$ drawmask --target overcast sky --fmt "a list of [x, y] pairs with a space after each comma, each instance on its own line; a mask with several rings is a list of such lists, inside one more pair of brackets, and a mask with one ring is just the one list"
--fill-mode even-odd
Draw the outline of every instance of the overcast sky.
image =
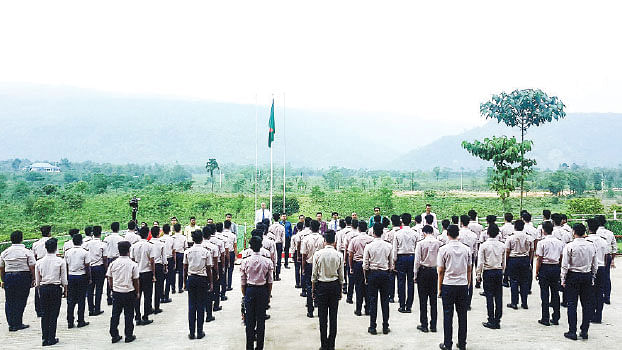
[[419, 5], [412, 1], [379, 1], [245, 2], [233, 1], [211, 2], [103, 1], [96, 5], [89, 1], [15, 1], [0, 4], [0, 82], [74, 86], [121, 93], [176, 96], [253, 104], [257, 93], [261, 103], [268, 104], [272, 92], [280, 99], [285, 92], [287, 106], [324, 110], [343, 110], [387, 113], [389, 121], [440, 121], [459, 130], [482, 124], [478, 105], [493, 93], [521, 88], [540, 88], [563, 99], [570, 112], [622, 112], [622, 35], [621, 7], [614, 2], [584, 1], [539, 1], [426, 1]]

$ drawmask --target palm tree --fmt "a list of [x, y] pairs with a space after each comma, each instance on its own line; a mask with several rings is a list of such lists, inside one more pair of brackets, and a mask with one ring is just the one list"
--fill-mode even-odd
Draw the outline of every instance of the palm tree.
[[209, 172], [211, 179], [211, 187], [212, 193], [214, 189], [214, 185], [213, 176], [214, 170], [219, 169], [219, 166], [215, 158], [210, 158], [205, 167], [207, 172]]

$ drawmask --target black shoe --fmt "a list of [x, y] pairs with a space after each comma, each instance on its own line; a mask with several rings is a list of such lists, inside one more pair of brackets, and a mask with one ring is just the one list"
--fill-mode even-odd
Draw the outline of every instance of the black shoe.
[[428, 333], [429, 332], [428, 328], [423, 326], [424, 325], [418, 325], [416, 328], [421, 331], [425, 333]]
[[222, 307], [220, 306], [216, 307], [214, 307], [213, 310], [215, 312], [221, 311], [222, 309]]
[[390, 328], [388, 327], [383, 327], [383, 331], [382, 331], [385, 335], [391, 332]]
[[394, 298], [390, 298], [389, 301], [389, 303], [395, 303], [395, 302]]
[[610, 300], [606, 300], [602, 302], [605, 302], [603, 303], [609, 305], [610, 304]]
[[264, 320], [266, 320], [270, 319], [271, 316], [268, 314], [266, 314], [264, 318]]
[[135, 339], [136, 341], [136, 336], [134, 335], [128, 337], [126, 337], [125, 342], [125, 343], [129, 343], [134, 341]]
[[342, 292], [343, 294], [347, 294], [347, 290], [343, 290]]
[[528, 295], [531, 295], [532, 293], [532, 291], [528, 291]]
[[551, 324], [548, 320], [544, 320], [540, 319], [539, 321], [538, 319], [538, 323], [545, 326], [550, 326]]
[[563, 307], [568, 307], [567, 302], [562, 302], [560, 305]]
[[189, 334], [188, 337], [190, 340], [194, 340], [195, 339], [195, 335], [193, 334]]
[[591, 320], [590, 322], [594, 324], [600, 324], [603, 322], [599, 320]]
[[160, 313], [164, 311], [161, 309], [155, 309], [153, 312], [153, 314], [158, 314]]
[[482, 296], [486, 296], [486, 293], [484, 292], [480, 292], [479, 295]]
[[9, 327], [9, 332], [14, 332], [18, 331], [18, 328], [14, 327]]
[[221, 296], [220, 300], [223, 301], [229, 300], [228, 299], [228, 297], [226, 296]]
[[17, 331], [29, 328], [29, 325], [23, 324], [19, 325], [21, 326], [16, 327], [16, 330], [19, 330]]
[[154, 322], [152, 321], [154, 320], [150, 320], [146, 319], [148, 320], [142, 320], [140, 324], [138, 325], [148, 325]]
[[522, 307], [520, 308], [524, 309], [528, 309], [528, 305], [526, 304], [520, 306]]
[[578, 339], [576, 333], [566, 332], [565, 334], [564, 332], [564, 337], [565, 337], [572, 340], [576, 340]]
[[588, 338], [588, 333], [583, 331], [581, 332], [580, 333], [580, 337], [585, 340], [589, 339]]
[[73, 322], [69, 322], [71, 323], [68, 323], [68, 329], [71, 329], [75, 327], [74, 323]]
[[487, 328], [492, 329], [500, 329], [500, 326], [496, 324], [488, 322], [483, 322], [482, 325]]
[[196, 338], [199, 339], [201, 339], [205, 337], [205, 333], [204, 332], [200, 332], [198, 333]]
[[367, 317], [368, 316], [370, 315], [370, 311], [369, 310], [365, 310], [364, 313]]
[[434, 333], [438, 332], [437, 331], [436, 327], [430, 327], [430, 332]]
[[168, 298], [164, 298], [166, 299], [163, 299], [162, 298], [161, 303], [168, 303], [172, 302], [172, 299]]
[[89, 324], [89, 322], [87, 322], [81, 321], [83, 322], [78, 322], [77, 325], [78, 328], [82, 328], [88, 326]]
[[306, 297], [307, 296], [306, 292], [303, 292], [299, 295], [302, 297]]
[[406, 309], [401, 307], [399, 309], [398, 307], [398, 312], [403, 313], [407, 313]]
[[231, 291], [234, 289], [231, 287], [229, 287], [225, 290], [227, 291]]
[[351, 304], [355, 303], [352, 301], [354, 300], [349, 299], [346, 299], [346, 303]]
[[173, 294], [176, 294], [176, 290], [171, 290], [172, 295]]
[[103, 309], [98, 311], [94, 311], [89, 313], [89, 316], [92, 317], [100, 315], [104, 313]]
[[481, 289], [481, 284], [480, 283], [476, 283], [475, 288], [479, 289], [480, 287]]
[[119, 342], [122, 338], [122, 336], [117, 336], [112, 338], [112, 342], [113, 344]]
[[518, 306], [514, 304], [510, 304], [512, 303], [506, 305], [508, 306], [506, 307], [511, 308], [515, 310], [518, 310]]
[[295, 285], [295, 288], [298, 289], [302, 288], [301, 285]]
[[468, 306], [467, 309], [467, 311], [471, 311], [471, 306]]
[[460, 350], [466, 350], [466, 345], [457, 345], [457, 348]]
[[502, 282], [503, 287], [508, 288], [510, 287], [508, 282], [504, 282], [503, 284]]
[[307, 317], [309, 318], [313, 318], [313, 312], [307, 312]]
[[559, 325], [559, 320], [551, 320], [550, 323], [552, 325]]
[[406, 313], [411, 313], [411, 311], [412, 313], [411, 308], [406, 308]]
[[452, 349], [450, 345], [449, 347], [444, 344], [445, 343], [440, 343], [439, 346], [440, 349], [443, 350], [450, 350]]
[[113, 302], [112, 299], [108, 299], [107, 301], [107, 305], [110, 306], [114, 303]]
[[179, 294], [181, 294], [185, 291], [183, 289], [179, 291]]
[[376, 328], [369, 327], [368, 329], [368, 333], [373, 334], [371, 335], [376, 335], [377, 333]]
[[50, 341], [47, 341], [47, 340], [43, 342], [42, 346], [51, 346], [56, 344], [60, 341], [58, 340], [60, 339], [56, 338]]
[[209, 317], [208, 316], [205, 320], [205, 322], [209, 323], [210, 322], [214, 321], [215, 319], [215, 317], [213, 316]]
[[277, 281], [281, 281], [280, 277], [277, 277], [273, 280]]
[[362, 315], [361, 311], [356, 311], [355, 309], [354, 314], [357, 316], [362, 316]]

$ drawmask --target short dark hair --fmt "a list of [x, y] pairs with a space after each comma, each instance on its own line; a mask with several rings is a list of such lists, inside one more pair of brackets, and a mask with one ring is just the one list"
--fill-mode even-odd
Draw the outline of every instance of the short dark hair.
[[142, 226], [139, 231], [139, 236], [140, 234], [141, 239], [147, 239], [150, 232], [150, 231], [149, 227], [146, 226]]
[[165, 234], [169, 234], [171, 229], [170, 224], [164, 224], [162, 228], [162, 230]]
[[339, 222], [339, 226], [342, 230], [343, 229], [347, 226], [346, 220], [344, 219], [340, 219]]
[[586, 227], [581, 223], [577, 223], [572, 226], [574, 233], [578, 236], [584, 236], [586, 231]]
[[490, 238], [496, 238], [500, 231], [498, 226], [494, 223], [491, 223], [487, 229], [487, 233]]
[[383, 225], [380, 223], [376, 223], [378, 222], [374, 223], [373, 228], [374, 235], [377, 237], [380, 237], [383, 233]]
[[382, 216], [380, 215], [375, 215], [373, 218], [374, 223], [381, 223], [382, 221]]
[[322, 212], [318, 212], [317, 211], [316, 216], [319, 215], [323, 215]]
[[402, 223], [406, 226], [409, 226], [412, 221], [412, 217], [410, 213], [404, 213], [401, 215], [401, 219]]
[[401, 224], [401, 220], [399, 216], [397, 215], [392, 215], [391, 218], [391, 222], [394, 227], [400, 226]]
[[374, 212], [376, 209], [380, 210], [380, 207], [376, 206], [375, 208], [374, 206]]
[[173, 216], [169, 219], [172, 221], [173, 220], [177, 220], [176, 216]]
[[191, 236], [194, 243], [198, 244], [202, 243], [203, 239], [203, 236], [201, 231], [200, 230], [196, 230], [192, 232]]
[[434, 221], [434, 217], [433, 216], [429, 214], [430, 215], [426, 215], [425, 218], [426, 224], [431, 225], [432, 225]]
[[250, 240], [250, 245], [251, 249], [255, 252], [259, 252], [262, 246], [262, 239], [258, 236], [253, 236]]
[[43, 225], [45, 226], [41, 226], [40, 229], [41, 235], [44, 237], [49, 237], [51, 234], [51, 226], [49, 225]]
[[227, 220], [225, 220], [223, 224], [224, 228], [225, 229], [229, 230], [231, 228], [232, 224], [232, 222]]
[[21, 231], [17, 230], [12, 232], [10, 237], [12, 245], [13, 244], [20, 244], [23, 240], [23, 234]]
[[470, 217], [467, 215], [461, 215], [460, 217], [460, 221], [463, 226], [468, 226], [468, 225], [470, 222]]
[[521, 220], [516, 220], [514, 223], [514, 229], [517, 231], [522, 231], [524, 230], [525, 222]]
[[352, 223], [352, 217], [350, 216], [346, 216], [348, 217], [344, 217], [346, 218], [344, 219], [347, 226], [350, 226]]
[[324, 240], [325, 238], [326, 243], [331, 244], [335, 243], [335, 232], [332, 230], [327, 230], [324, 235]]
[[550, 221], [546, 221], [542, 223], [542, 229], [545, 234], [548, 235], [552, 234], [553, 230], [553, 225]]
[[302, 230], [303, 230], [304, 226], [304, 223], [302, 222], [298, 222], [296, 225], [296, 226], [298, 230], [298, 232]]
[[591, 233], [595, 233], [597, 230], [599, 226], [599, 224], [597, 220], [593, 218], [591, 218], [587, 220], [587, 225], [590, 232]]
[[119, 254], [123, 256], [127, 256], [129, 253], [129, 252], [131, 245], [129, 241], [127, 241], [123, 240], [118, 243], [118, 248]]
[[451, 220], [452, 224], [457, 225], [458, 225], [459, 221], [459, 216], [455, 215], [454, 214], [451, 218]]
[[113, 233], [114, 232], [118, 232], [120, 228], [120, 223], [118, 222], [113, 222], [110, 226], [110, 227]]
[[153, 238], [157, 238], [160, 232], [160, 230], [159, 226], [155, 226], [151, 227], [150, 231]]
[[432, 234], [434, 231], [433, 227], [429, 225], [425, 225], [422, 229], [422, 232], [426, 234]]
[[75, 229], [70, 229], [68, 233], [70, 236], [71, 237], [72, 237], [77, 234], [79, 233], [79, 229], [77, 229], [73, 228]]
[[310, 224], [311, 231], [314, 232], [318, 232], [320, 228], [320, 223], [316, 220], [312, 220]]
[[417, 224], [422, 222], [422, 216], [420, 215], [416, 215], [414, 219], [415, 219], [415, 221]]
[[196, 220], [196, 217], [195, 216], [191, 216], [190, 219], [191, 220]]
[[522, 215], [522, 217], [523, 221], [528, 222], [530, 222], [532, 218], [532, 215], [530, 213], [526, 212], [525, 211]]
[[459, 229], [457, 225], [450, 225], [447, 229], [447, 233], [449, 237], [456, 238], [458, 237], [459, 233]]
[[562, 218], [560, 214], [559, 213], [555, 213], [551, 215], [551, 218], [555, 225], [557, 226], [561, 225]]
[[496, 215], [489, 215], [486, 217], [486, 221], [489, 225], [492, 224], [496, 223], [497, 217]]
[[429, 204], [426, 204], [426, 207], [431, 207], [431, 204], [427, 203]]
[[82, 235], [80, 234], [76, 234], [72, 237], [72, 241], [75, 246], [80, 246], [82, 244], [83, 240]]
[[92, 236], [93, 234], [93, 228], [92, 226], [89, 226], [85, 227], [84, 231], [86, 236]]
[[561, 214], [561, 216], [562, 220], [566, 220], [567, 222], [568, 218], [566, 214]]
[[310, 227], [312, 219], [311, 217], [305, 217], [305, 222], [304, 220], [305, 226], [306, 227]]
[[442, 220], [441, 224], [443, 228], [443, 229], [447, 230], [451, 223], [450, 220], [446, 219], [445, 219], [443, 220]]
[[510, 222], [512, 221], [514, 217], [513, 218], [513, 214], [508, 212], [504, 214], [504, 218], [506, 222]]
[[57, 239], [53, 237], [52, 237], [45, 242], [45, 247], [47, 252], [49, 253], [53, 253], [57, 251], [58, 243]]
[[272, 216], [274, 221], [278, 221], [281, 215], [282, 214], [278, 213], [274, 212]]
[[331, 216], [338, 215], [339, 215], [338, 212], [333, 212], [332, 211]]
[[127, 225], [128, 230], [135, 230], [136, 228], [136, 222], [132, 221], [129, 221]]
[[232, 217], [232, 214], [231, 213], [227, 213], [226, 212], [225, 217], [230, 216]]
[[180, 232], [181, 230], [181, 224], [179, 223], [177, 223], [173, 225], [173, 228], [175, 232]]
[[357, 229], [359, 225], [359, 223], [358, 219], [352, 219], [351, 224], [352, 228]]
[[542, 212], [543, 218], [547, 220], [551, 218], [551, 211], [547, 209], [544, 209]]
[[101, 235], [103, 230], [102, 226], [96, 225], [97, 226], [93, 226], [92, 232], [94, 237], [101, 237]]
[[477, 219], [477, 212], [473, 209], [472, 209], [468, 211], [468, 216], [469, 216], [472, 221], [473, 219], [473, 221]]
[[368, 227], [367, 226], [367, 222], [363, 221], [360, 221], [358, 225], [358, 228], [359, 232], [366, 232]]
[[389, 226], [390, 222], [390, 221], [387, 217], [383, 217], [381, 222], [384, 228], [387, 228]]
[[206, 226], [202, 228], [202, 232], [203, 238], [208, 239], [211, 237], [212, 233], [212, 232], [208, 226]]
[[223, 223], [219, 222], [217, 223], [216, 224], [216, 231], [218, 232], [222, 232], [224, 227]]
[[600, 227], [601, 226], [605, 226], [605, 225], [607, 221], [605, 216], [603, 215], [598, 215], [595, 217]]

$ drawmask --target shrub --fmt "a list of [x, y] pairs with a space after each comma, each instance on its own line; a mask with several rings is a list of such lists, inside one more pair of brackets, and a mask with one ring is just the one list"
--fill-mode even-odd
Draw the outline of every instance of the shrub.
[[604, 212], [604, 207], [601, 201], [597, 198], [575, 198], [567, 201], [567, 205], [570, 213], [577, 214], [599, 214]]

